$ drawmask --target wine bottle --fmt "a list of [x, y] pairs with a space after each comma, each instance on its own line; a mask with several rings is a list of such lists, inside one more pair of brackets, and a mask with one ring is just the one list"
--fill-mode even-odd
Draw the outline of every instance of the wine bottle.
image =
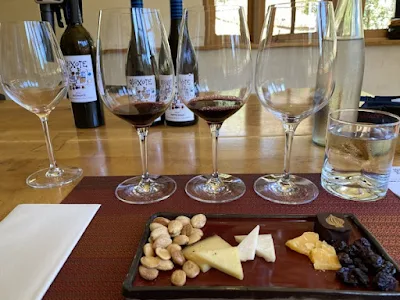
[[[199, 118], [190, 110], [186, 107], [181, 98], [191, 92], [194, 92], [194, 86], [195, 80], [197, 81], [196, 61], [191, 43], [185, 50], [187, 55], [184, 55], [185, 72], [188, 73], [179, 75], [176, 81], [176, 89], [175, 97], [171, 105], [166, 111], [165, 116], [166, 124], [170, 126], [188, 126], [196, 124]], [[170, 0], [171, 23], [169, 37], [169, 41], [172, 59], [176, 70], [176, 63], [180, 24], [182, 19], [182, 0]], [[185, 85], [181, 85], [181, 90], [178, 90], [177, 80], [185, 81]], [[185, 91], [183, 91], [182, 86], [184, 86]], [[188, 32], [184, 33], [188, 35]]]
[[79, 0], [69, 0], [65, 6], [65, 18], [68, 25], [61, 38], [60, 46], [66, 60], [68, 69], [69, 80], [68, 96], [71, 101], [76, 128], [93, 128], [105, 125], [103, 109], [97, 89], [97, 85], [95, 73], [95, 48], [94, 43], [89, 33], [83, 26], [79, 3]]
[[[149, 51], [144, 51], [145, 47], [149, 47], [149, 45], [141, 16], [138, 12], [133, 9], [132, 12], [132, 35], [128, 51], [128, 56], [126, 69], [127, 85], [131, 89], [136, 85], [141, 85], [143, 89], [149, 93], [151, 97], [155, 102], [157, 98], [156, 93], [159, 87], [157, 70], [153, 55], [149, 56]], [[143, 8], [143, 0], [131, 0], [131, 8]], [[155, 120], [152, 125], [153, 126], [164, 124], [164, 115]]]

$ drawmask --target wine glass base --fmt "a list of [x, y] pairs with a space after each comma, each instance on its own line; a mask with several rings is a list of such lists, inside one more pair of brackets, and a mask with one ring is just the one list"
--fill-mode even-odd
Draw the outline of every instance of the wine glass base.
[[224, 203], [233, 201], [238, 199], [243, 196], [246, 190], [246, 187], [243, 181], [240, 179], [231, 175], [223, 174], [219, 174], [222, 185], [218, 190], [213, 192], [207, 184], [212, 176], [200, 175], [195, 177], [188, 181], [186, 185], [185, 190], [188, 196], [198, 201], [205, 203]]
[[27, 185], [34, 188], [50, 188], [59, 187], [73, 182], [81, 177], [83, 173], [82, 169], [74, 167], [59, 167], [55, 169], [42, 169], [30, 175], [26, 180]]
[[262, 198], [275, 203], [291, 205], [296, 205], [310, 203], [318, 196], [319, 192], [317, 186], [309, 180], [295, 175], [290, 175], [288, 182], [282, 181], [282, 174], [278, 175], [266, 175], [257, 179], [254, 184], [254, 191]]
[[147, 183], [148, 184], [143, 185], [142, 180], [142, 176], [138, 176], [130, 178], [126, 180], [119, 184], [115, 191], [115, 196], [121, 201], [130, 204], [148, 204], [158, 202], [166, 199], [172, 195], [175, 191], [177, 187], [176, 182], [169, 177], [165, 176], [156, 176], [152, 175]]

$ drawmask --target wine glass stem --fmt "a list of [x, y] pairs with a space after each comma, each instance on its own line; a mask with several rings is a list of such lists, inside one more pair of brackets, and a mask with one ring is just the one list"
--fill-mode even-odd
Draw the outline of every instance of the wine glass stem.
[[222, 124], [210, 124], [210, 129], [212, 137], [212, 152], [213, 166], [213, 170], [212, 177], [216, 179], [217, 178], [219, 177], [218, 172], [218, 158], [217, 160], [218, 154], [218, 143], [219, 131], [221, 127]]
[[293, 139], [295, 131], [298, 125], [298, 123], [284, 123], [283, 125], [285, 132], [285, 154], [284, 163], [284, 173], [283, 180], [287, 181], [289, 179], [290, 173], [290, 164], [292, 145]]
[[141, 127], [136, 129], [139, 137], [140, 143], [140, 147], [142, 166], [142, 181], [149, 181], [148, 164], [147, 145], [148, 127]]
[[51, 171], [54, 170], [58, 169], [54, 155], [54, 153], [49, 132], [48, 124], [48, 120], [47, 116], [43, 117], [40, 117], [40, 118], [42, 125], [43, 131], [45, 136], [45, 140], [48, 154], [50, 165], [49, 172], [53, 172]]

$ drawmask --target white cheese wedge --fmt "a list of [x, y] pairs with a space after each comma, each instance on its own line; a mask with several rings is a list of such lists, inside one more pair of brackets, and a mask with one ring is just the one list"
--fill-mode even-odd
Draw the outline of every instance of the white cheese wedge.
[[256, 252], [256, 248], [258, 243], [258, 239], [260, 226], [258, 224], [248, 235], [244, 237], [244, 238], [237, 247], [238, 247], [240, 260], [243, 262], [245, 262], [249, 260], [254, 260]]
[[[256, 255], [263, 258], [268, 262], [274, 262], [276, 261], [276, 257], [273, 239], [271, 234], [262, 234], [258, 236], [258, 241], [256, 249]], [[235, 236], [235, 240], [239, 243], [243, 241], [244, 240], [246, 236], [245, 235], [241, 235], [239, 236]]]
[[223, 249], [203, 251], [195, 252], [195, 256], [202, 260], [208, 264], [212, 267], [222, 272], [238, 279], [243, 280], [244, 276], [242, 267], [239, 255], [239, 251], [237, 247], [231, 247]]
[[232, 246], [220, 237], [216, 235], [215, 236], [209, 237], [183, 249], [183, 253], [186, 259], [195, 262], [205, 274], [211, 267], [210, 265], [203, 261], [195, 255], [198, 251], [219, 250], [217, 249], [231, 248]]

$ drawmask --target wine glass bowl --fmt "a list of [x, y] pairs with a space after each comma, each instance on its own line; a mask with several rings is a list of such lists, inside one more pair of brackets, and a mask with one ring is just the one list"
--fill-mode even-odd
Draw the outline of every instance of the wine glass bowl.
[[40, 170], [29, 176], [26, 181], [29, 186], [36, 188], [50, 188], [64, 185], [73, 182], [81, 176], [83, 171], [79, 168], [58, 166], [55, 160], [47, 123], [48, 117], [51, 112], [61, 100], [65, 98], [67, 92], [68, 78], [66, 65], [56, 38], [51, 27], [48, 22], [27, 21], [23, 22], [1, 22], [0, 27], [0, 45], [1, 60], [8, 63], [0, 64], [1, 83], [6, 94], [16, 103], [39, 117], [41, 121], [46, 140], [46, 144], [50, 162], [50, 168]]
[[[334, 90], [333, 69], [336, 56], [336, 38], [332, 3], [323, 1], [310, 1], [273, 5], [269, 6], [261, 35], [256, 64], [256, 72], [255, 79], [257, 95], [262, 105], [283, 123], [286, 139], [284, 169], [284, 173], [267, 175], [259, 178], [254, 184], [254, 191], [263, 198], [270, 201], [282, 204], [304, 204], [313, 201], [318, 195], [318, 188], [309, 180], [289, 173], [291, 148], [295, 131], [299, 123], [325, 106], [331, 97]], [[281, 48], [282, 44], [290, 47]]]
[[[245, 192], [246, 188], [242, 180], [234, 176], [226, 174], [219, 174], [217, 163], [217, 146], [219, 131], [224, 121], [238, 111], [246, 102], [251, 90], [253, 75], [251, 60], [251, 50], [249, 34], [243, 8], [238, 6], [211, 6], [198, 6], [185, 9], [180, 32], [177, 61], [177, 81], [180, 98], [191, 111], [208, 123], [212, 136], [213, 173], [209, 175], [200, 175], [195, 177], [188, 182], [185, 188], [186, 193], [192, 198], [199, 201], [209, 203], [220, 203], [232, 201], [241, 197]], [[221, 26], [213, 22], [220, 17], [226, 18]]]
[[176, 189], [176, 182], [167, 176], [149, 175], [148, 171], [147, 144], [148, 129], [154, 121], [164, 113], [171, 103], [175, 91], [174, 70], [168, 43], [168, 39], [158, 10], [150, 9], [132, 8], [134, 9], [108, 9], [100, 11], [97, 44], [97, 73], [100, 97], [105, 105], [113, 114], [132, 125], [136, 130], [139, 137], [142, 162], [143, 174], [126, 180], [116, 188], [115, 195], [121, 201], [132, 204], [148, 204], [164, 200], [173, 194]]

